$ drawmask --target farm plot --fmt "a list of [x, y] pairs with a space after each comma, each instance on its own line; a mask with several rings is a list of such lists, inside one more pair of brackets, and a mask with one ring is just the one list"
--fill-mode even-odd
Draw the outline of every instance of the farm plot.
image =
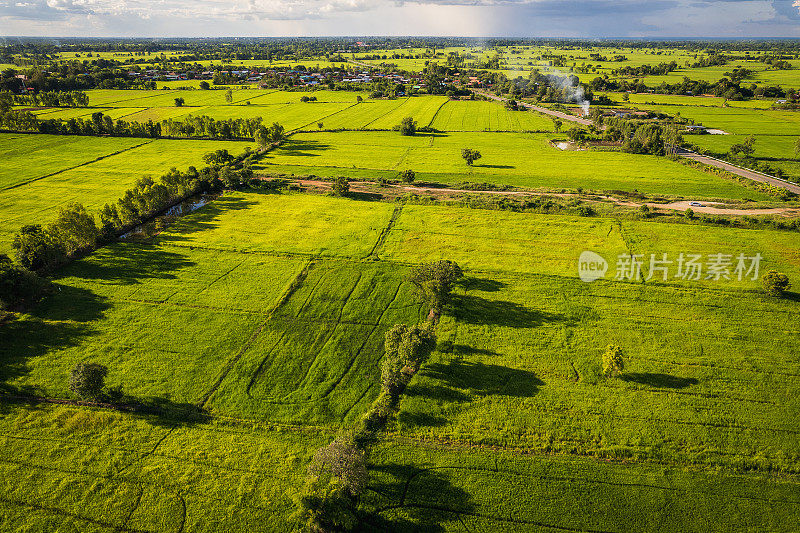
[[765, 476], [706, 472], [643, 464], [617, 464], [576, 457], [526, 456], [466, 449], [462, 447], [427, 446], [401, 439], [383, 444], [370, 455], [375, 464], [370, 473], [376, 488], [368, 494], [366, 524], [377, 530], [408, 531], [572, 531], [577, 532], [600, 531], [628, 531], [668, 532], [681, 531], [759, 529], [788, 533], [800, 517], [800, 504], [796, 497], [798, 486], [796, 481]]
[[[119, 107], [166, 107], [174, 104], [175, 98], [183, 98], [187, 107], [191, 106], [226, 105], [225, 90], [93, 90], [87, 91], [90, 105], [96, 106]], [[232, 90], [233, 98], [233, 103], [243, 102], [265, 94], [265, 90], [249, 89], [236, 89]]]
[[382, 259], [419, 263], [430, 260], [451, 259], [466, 268], [492, 271], [497, 270], [567, 276], [575, 276], [577, 272], [577, 260], [583, 250], [608, 250], [609, 256], [625, 252], [626, 247], [618, 226], [613, 220], [608, 219], [497, 212], [487, 217], [485, 212], [464, 208], [450, 208], [446, 209], [409, 205], [404, 208], [386, 237], [384, 246], [378, 253]]
[[88, 163], [94, 160], [117, 152], [126, 150], [143, 142], [139, 139], [31, 135], [13, 134], [0, 134], [0, 156], [3, 162], [0, 172], [0, 191], [57, 172]]
[[[349, 202], [316, 197], [242, 195], [220, 199], [189, 217], [151, 243], [118, 243], [70, 265], [57, 280], [57, 291], [32, 312], [0, 330], [0, 355], [4, 361], [0, 383], [12, 389], [32, 387], [49, 396], [67, 396], [66, 376], [74, 364], [87, 358], [115, 369], [109, 383], [123, 385], [127, 394], [152, 401], [166, 400], [181, 403], [210, 401], [216, 412], [295, 422], [340, 423], [348, 413], [359, 417], [376, 393], [376, 371], [382, 352], [383, 333], [394, 324], [421, 320], [421, 310], [410, 297], [410, 285], [404, 283], [405, 266], [343, 261], [360, 242], [365, 255], [377, 240], [378, 232], [366, 229], [378, 213], [387, 224], [389, 205], [384, 212], [353, 210]], [[230, 250], [214, 238], [215, 230], [248, 238], [249, 224], [237, 215], [252, 210], [249, 220], [264, 221], [267, 235], [273, 219], [289, 220], [280, 234], [252, 240], [260, 245]], [[294, 257], [298, 249], [284, 237], [289, 233], [309, 252], [327, 251], [328, 260]], [[202, 242], [190, 238], [198, 234], [210, 237]], [[37, 346], [40, 350], [28, 351], [23, 346]], [[369, 242], [353, 234], [356, 228]]]
[[[380, 258], [394, 261], [420, 263], [428, 260], [451, 259], [466, 267], [482, 271], [496, 271], [576, 278], [578, 259], [583, 250], [591, 250], [603, 256], [610, 263], [606, 279], [615, 278], [617, 257], [621, 254], [641, 255], [641, 278], [646, 279], [650, 272], [650, 255], [655, 254], [660, 260], [665, 253], [671, 261], [671, 274], [665, 283], [662, 271], [656, 270], [647, 284], [667, 284], [718, 289], [751, 291], [758, 288], [758, 282], [752, 280], [752, 273], [739, 279], [735, 272], [736, 258], [740, 254], [750, 257], [761, 254], [761, 269], [774, 269], [800, 277], [800, 244], [794, 232], [714, 227], [634, 221], [617, 221], [613, 219], [499, 212], [488, 215], [484, 211], [453, 207], [446, 209], [428, 206], [409, 205], [404, 207], [386, 236], [383, 247], [375, 252]], [[726, 274], [732, 279], [706, 279], [707, 273], [704, 269], [699, 280], [676, 279], [678, 255], [682, 254], [701, 254], [704, 265], [709, 255], [722, 254], [729, 256], [732, 264]]]
[[[10, 325], [1, 332], [5, 383], [12, 387], [33, 385], [50, 396], [67, 396], [66, 375], [75, 363], [88, 358], [115, 369], [109, 381], [124, 386], [127, 393], [139, 398], [197, 402], [211, 387], [227, 361], [232, 358], [263, 320], [263, 314], [278, 298], [302, 267], [301, 261], [286, 259], [252, 258], [212, 251], [196, 251], [190, 254], [182, 250], [132, 243], [115, 245], [69, 267], [58, 280], [57, 291], [31, 314]], [[228, 292], [224, 288], [243, 283], [252, 290]], [[38, 346], [40, 351], [26, 351], [22, 346]]]
[[370, 124], [370, 129], [391, 129], [398, 125], [406, 117], [411, 117], [418, 122], [418, 126], [422, 127], [430, 125], [437, 113], [448, 101], [447, 97], [429, 96], [407, 98], [404, 103], [379, 119]]
[[367, 203], [350, 200], [301, 195], [284, 195], [272, 196], [242, 193], [226, 193], [223, 199], [214, 202], [192, 216], [182, 219], [160, 237], [160, 242], [174, 246], [193, 247], [206, 247], [231, 251], [291, 254], [305, 257], [332, 256], [360, 259], [369, 255], [383, 229], [387, 225], [392, 214], [392, 205], [384, 203]]
[[[35, 135], [29, 136], [32, 142], [61, 147], [59, 143], [68, 142], [66, 148], [57, 153], [52, 150], [40, 156], [41, 165], [52, 165], [53, 173], [47, 177], [25, 185], [0, 192], [0, 251], [7, 251], [10, 247], [11, 235], [26, 223], [47, 223], [53, 219], [59, 207], [74, 201], [82, 203], [91, 211], [97, 212], [105, 203], [116, 201], [126, 189], [132, 187], [136, 179], [144, 175], [160, 176], [174, 166], [185, 171], [190, 165], [202, 166], [202, 155], [221, 148], [237, 154], [251, 143], [223, 141], [121, 139]], [[76, 158], [76, 165], [62, 169], [56, 166], [72, 157]], [[93, 156], [93, 146], [110, 147]], [[110, 150], [118, 147], [119, 152], [108, 156]], [[28, 159], [18, 154], [20, 165]], [[78, 163], [78, 157], [86, 158], [82, 163]], [[94, 161], [104, 155], [109, 157]], [[50, 157], [55, 162], [49, 163]]]
[[433, 128], [443, 131], [553, 131], [552, 120], [537, 113], [525, 111], [511, 111], [497, 103], [481, 101], [449, 101], [439, 111], [431, 124]]
[[313, 97], [317, 98], [316, 103], [348, 103], [352, 104], [356, 103], [358, 95], [364, 97], [364, 93], [345, 91], [327, 91], [323, 90], [315, 91], [277, 91], [270, 90], [257, 93], [248, 98], [253, 105], [262, 105], [300, 103], [302, 97]]
[[[326, 170], [333, 175], [349, 174], [353, 172], [366, 171], [366, 175], [373, 176], [386, 172], [393, 174], [402, 167], [405, 160], [412, 151], [424, 149], [432, 143], [432, 137], [426, 135], [404, 136], [394, 132], [379, 132], [361, 133], [349, 132], [336, 134], [330, 133], [300, 133], [293, 136], [280, 147], [270, 152], [257, 163], [257, 168], [269, 172], [293, 172], [325, 175]], [[330, 118], [325, 121], [325, 127], [332, 127]]]
[[98, 108], [80, 107], [78, 108], [44, 108], [32, 111], [33, 114], [37, 116], [38, 119], [43, 120], [55, 119], [64, 120], [68, 120], [74, 118], [79, 118], [90, 117], [92, 113], [99, 112], [105, 113], [112, 108]]
[[[367, 129], [384, 129], [377, 126], [378, 123], [384, 121], [384, 117], [394, 116], [405, 103], [407, 99], [399, 99], [395, 100], [368, 100], [349, 107], [340, 112], [326, 118], [324, 122], [326, 129], [346, 129], [350, 130]], [[389, 129], [393, 126], [398, 124], [402, 117], [396, 123], [385, 129]]]
[[385, 332], [397, 323], [415, 323], [425, 318], [420, 306], [414, 303], [410, 284], [403, 283], [407, 268], [395, 265], [342, 262], [327, 259], [310, 263], [301, 285], [273, 314], [251, 346], [232, 369], [210, 400], [211, 407], [221, 412], [298, 424], [355, 424], [378, 393], [380, 368]]
[[[296, 134], [286, 148], [272, 152], [260, 163], [263, 170], [273, 173], [312, 174], [327, 176], [375, 177], [396, 175], [396, 171], [408, 168], [415, 170], [419, 179], [445, 183], [482, 182], [533, 188], [581, 188], [600, 191], [621, 190], [687, 197], [749, 199], [759, 200], [768, 199], [766, 195], [745, 188], [738, 184], [663, 158], [615, 152], [587, 151], [561, 151], [552, 146], [545, 134], [499, 133], [460, 133], [419, 135], [404, 138], [397, 133], [342, 132], [318, 134]], [[466, 147], [479, 150], [484, 156], [470, 168], [461, 157], [461, 150]], [[326, 127], [332, 127], [330, 118], [325, 121]]]
[[[735, 288], [754, 290], [759, 288], [758, 280], [753, 280], [753, 272], [749, 276], [743, 273], [741, 281], [735, 270], [738, 263], [736, 258], [742, 253], [746, 257], [761, 255], [761, 272], [771, 269], [785, 272], [794, 279], [800, 278], [800, 240], [794, 232], [697, 226], [697, 225], [648, 224], [640, 221], [624, 221], [621, 226], [631, 253], [642, 255], [644, 259], [643, 276], [647, 276], [650, 266], [649, 259], [652, 253], [661, 258], [665, 252], [674, 262], [680, 254], [700, 254], [706, 262], [708, 257], [717, 254], [728, 255], [731, 262], [721, 278], [704, 279], [714, 273], [706, 271], [701, 274], [702, 280], [684, 283], [691, 285], [705, 285], [710, 288], [728, 289]], [[663, 283], [663, 273], [659, 271], [654, 274], [652, 282]], [[667, 280], [672, 284], [681, 281], [673, 276]], [[673, 262], [673, 274], [677, 267]], [[745, 265], [749, 267], [749, 260]]]
[[323, 430], [286, 432], [253, 427], [242, 428], [219, 422], [188, 422], [180, 424], [154, 416], [138, 417], [105, 411], [58, 407], [17, 407], [0, 405], [0, 528], [6, 531], [201, 531], [217, 532], [221, 524], [233, 531], [287, 532], [293, 505], [286, 488], [302, 486], [306, 465], [316, 448], [327, 443], [331, 436]]

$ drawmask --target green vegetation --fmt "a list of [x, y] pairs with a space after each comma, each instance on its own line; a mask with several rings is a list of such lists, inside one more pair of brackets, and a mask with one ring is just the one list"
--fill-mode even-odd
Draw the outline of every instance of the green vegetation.
[[[0, 71], [2, 124], [31, 133], [0, 133], [0, 475], [0, 529], [12, 531], [557, 531], [793, 531], [800, 520], [800, 374], [796, 279], [800, 279], [800, 247], [795, 198], [680, 159], [680, 140], [742, 165], [797, 175], [797, 46], [793, 43], [504, 42], [413, 39], [350, 46], [346, 40], [240, 40], [230, 47], [211, 42], [107, 43], [11, 44], [4, 59], [28, 74], [29, 92], [14, 72]], [[173, 81], [136, 79], [149, 67], [208, 78]], [[693, 121], [729, 134], [705, 135], [683, 128]], [[592, 100], [591, 125], [566, 120], [585, 113], [583, 99]], [[530, 103], [567, 113], [552, 117], [527, 109]], [[82, 135], [43, 135], [49, 127]], [[487, 87], [507, 100], [489, 101]]]

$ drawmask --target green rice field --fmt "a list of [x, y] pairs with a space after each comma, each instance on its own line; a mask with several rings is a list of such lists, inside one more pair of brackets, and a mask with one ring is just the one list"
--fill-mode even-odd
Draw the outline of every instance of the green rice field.
[[[593, 142], [560, 147], [573, 124], [564, 120], [558, 133], [549, 114], [517, 111], [445, 85], [447, 96], [426, 94], [435, 66], [451, 65], [445, 76], [456, 83], [488, 60], [509, 78], [541, 73], [575, 74], [585, 84], [625, 66], [679, 64], [669, 75], [641, 77], [648, 88], [689, 78], [715, 82], [738, 66], [752, 70], [741, 83], [800, 88], [800, 61], [789, 39], [779, 45], [792, 69], [770, 71], [759, 42], [738, 42], [725, 65], [693, 68], [713, 44], [694, 41], [667, 46], [639, 41], [521, 41], [503, 44], [420, 38], [398, 40], [404, 46], [332, 40], [322, 49], [310, 38], [255, 40], [152, 41], [96, 40], [90, 57], [67, 38], [34, 54], [18, 42], [5, 61], [56, 66], [108, 59], [123, 73], [134, 65], [183, 71], [237, 66], [257, 69], [330, 67], [363, 70], [364, 64], [426, 73], [400, 98], [379, 98], [380, 83], [358, 92], [324, 79], [319, 90], [263, 89], [251, 84], [202, 90], [199, 80], [156, 82], [157, 90], [88, 89], [89, 108], [25, 107], [41, 119], [90, 119], [93, 112], [129, 122], [158, 122], [204, 116], [217, 120], [258, 118], [285, 126], [283, 142], [157, 138], [0, 133], [0, 254], [16, 258], [13, 239], [25, 224], [48, 225], [71, 201], [83, 204], [94, 219], [143, 176], [159, 177], [172, 169], [202, 169], [203, 206], [178, 218], [158, 217], [141, 232], [109, 236], [37, 275], [48, 278], [39, 296], [4, 300], [28, 279], [0, 260], [0, 532], [157, 533], [287, 531], [597, 533], [749, 532], [796, 533], [800, 519], [800, 248], [798, 201], [672, 158], [623, 152], [617, 144]], [[684, 136], [685, 141], [718, 158], [753, 135], [755, 159], [800, 179], [800, 113], [772, 108], [775, 98], [731, 101], [715, 96], [615, 93], [609, 109], [636, 108], [679, 116], [726, 134]], [[308, 493], [322, 447], [351, 436], [364, 455], [364, 488], [357, 497], [334, 499], [336, 484]], [[434, 335], [428, 358], [393, 361], [387, 331], [424, 322]], [[72, 383], [76, 364], [92, 362], [107, 367], [104, 394], [86, 402]], [[450, 284], [438, 277], [421, 284], [442, 300], [424, 299], [414, 281], [420, 265], [449, 260], [464, 274]], [[301, 504], [354, 516], [353, 524], [305, 528], [295, 514]], [[249, 148], [257, 151], [214, 174], [203, 156], [221, 149], [237, 156]], [[786, 275], [791, 285], [778, 297], [768, 294], [761, 277], [770, 269]], [[397, 354], [425, 352], [424, 329], [401, 343]], [[588, 251], [598, 274], [590, 281], [579, 265]], [[397, 126], [408, 116], [423, 130], [404, 136]], [[603, 365], [616, 346], [622, 361], [615, 373]], [[482, 153], [472, 166], [461, 157], [465, 147]], [[92, 86], [132, 86], [120, 79]], [[320, 13], [353, 6], [320, 6]]]
[[[179, 414], [205, 405], [207, 414], [179, 419], [64, 406], [0, 404], [1, 467], [6, 485], [0, 502], [5, 528], [81, 527], [158, 531], [210, 529], [221, 512], [228, 527], [284, 531], [293, 505], [288, 488], [301, 483], [309, 455], [341, 428], [353, 425], [377, 394], [382, 332], [395, 323], [414, 323], [425, 316], [404, 276], [412, 265], [442, 256], [459, 261], [466, 273], [437, 329], [438, 348], [407, 389], [385, 439], [371, 452], [369, 489], [359, 504], [363, 529], [460, 531], [463, 527], [496, 530], [564, 529], [598, 532], [626, 520], [632, 531], [714, 528], [762, 527], [789, 532], [797, 516], [797, 379], [795, 302], [764, 297], [752, 282], [628, 282], [609, 278], [586, 285], [577, 278], [577, 253], [590, 248], [612, 259], [627, 252], [762, 252], [765, 268], [778, 268], [795, 277], [800, 273], [800, 248], [791, 233], [584, 218], [371, 202], [298, 194], [228, 193], [148, 241], [116, 243], [64, 268], [55, 279], [56, 293], [0, 329], [0, 390], [67, 398], [66, 375], [76, 361], [90, 359], [110, 367], [109, 382], [139, 400]], [[610, 341], [623, 346], [629, 362], [621, 379], [602, 377], [599, 351]]]

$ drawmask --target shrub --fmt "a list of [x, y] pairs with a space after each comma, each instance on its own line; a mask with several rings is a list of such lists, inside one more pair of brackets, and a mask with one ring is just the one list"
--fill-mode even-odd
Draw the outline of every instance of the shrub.
[[436, 337], [430, 323], [416, 324], [410, 327], [402, 324], [396, 325], [385, 334], [385, 350], [387, 357], [396, 359], [404, 366], [416, 372], [427, 359], [436, 345]]
[[33, 273], [24, 268], [15, 265], [7, 255], [0, 254], [0, 309], [7, 308], [26, 300], [32, 300], [38, 297], [46, 286], [46, 282]]
[[416, 287], [418, 296], [429, 306], [431, 311], [429, 318], [434, 318], [440, 314], [443, 308], [449, 301], [452, 285], [455, 281], [463, 276], [463, 272], [456, 262], [446, 260], [421, 264], [415, 268], [409, 276], [408, 280]]
[[607, 347], [603, 355], [603, 371], [606, 376], [615, 376], [621, 374], [624, 369], [623, 351], [619, 346], [611, 344], [607, 346]]
[[49, 232], [45, 232], [41, 225], [27, 225], [22, 227], [19, 233], [14, 236], [12, 246], [15, 250], [18, 263], [29, 270], [38, 270], [44, 268], [51, 268], [58, 265], [66, 259], [66, 253], [62, 245], [55, 240]]
[[80, 362], [75, 365], [70, 374], [69, 389], [82, 399], [98, 399], [102, 397], [102, 391], [108, 370], [105, 366], [95, 363], [90, 363]]
[[472, 166], [474, 162], [482, 157], [482, 155], [479, 151], [468, 148], [463, 148], [461, 154], [462, 158], [465, 160], [468, 166]]
[[101, 232], [96, 226], [93, 216], [88, 214], [84, 206], [74, 202], [60, 209], [57, 219], [48, 227], [48, 231], [61, 246], [67, 254], [71, 254], [81, 249], [94, 246]]
[[782, 297], [786, 291], [791, 288], [791, 284], [786, 274], [780, 273], [774, 270], [770, 270], [762, 276], [762, 284], [767, 294], [771, 296]]
[[300, 492], [294, 499], [295, 511], [291, 518], [299, 527], [300, 531], [319, 533], [338, 531], [349, 531], [354, 529], [358, 523], [355, 511], [355, 499], [349, 494], [341, 481], [333, 478], [326, 478], [310, 477], [306, 482]]
[[317, 450], [309, 466], [309, 474], [316, 477], [321, 477], [329, 474], [341, 480], [344, 486], [352, 496], [357, 496], [365, 490], [368, 482], [368, 476], [364, 451], [360, 449], [352, 442], [352, 438], [345, 436], [340, 436], [328, 445]]
[[332, 188], [333, 193], [337, 196], [344, 197], [348, 195], [350, 189], [349, 180], [345, 177], [338, 177], [333, 181]]
[[402, 181], [406, 183], [413, 183], [415, 180], [416, 175], [414, 171], [409, 169], [410, 170], [405, 170], [400, 173], [399, 176]]
[[695, 215], [693, 210], [691, 208], [687, 208], [684, 213], [685, 218], [689, 220], [690, 220], [694, 219]]
[[412, 136], [416, 134], [417, 130], [417, 122], [411, 117], [405, 117], [397, 128], [400, 131], [401, 135], [408, 136]]
[[317, 450], [309, 466], [306, 483], [298, 495], [294, 498], [296, 510], [292, 518], [304, 531], [318, 532], [339, 531], [348, 531], [357, 527], [358, 521], [355, 513], [357, 498], [366, 488], [368, 481], [365, 453], [354, 444], [351, 438], [339, 437], [330, 444]]
[[579, 215], [585, 217], [589, 217], [593, 216], [597, 213], [596, 212], [591, 206], [585, 205], [581, 205], [577, 207], [577, 211]]

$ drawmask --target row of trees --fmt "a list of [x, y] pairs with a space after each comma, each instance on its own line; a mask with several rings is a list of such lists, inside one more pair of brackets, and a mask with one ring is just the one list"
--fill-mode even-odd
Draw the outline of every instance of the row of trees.
[[226, 119], [219, 120], [206, 116], [196, 116], [190, 115], [182, 119], [167, 119], [161, 122], [128, 122], [121, 119], [115, 120], [101, 112], [93, 113], [89, 119], [73, 118], [65, 121], [54, 119], [41, 120], [29, 111], [7, 110], [3, 113], [0, 108], [0, 128], [14, 131], [69, 135], [106, 135], [124, 137], [158, 138], [164, 136], [193, 138], [236, 139], [253, 139], [262, 146], [284, 140], [286, 136], [284, 127], [276, 123], [268, 127], [264, 126], [262, 117]]
[[221, 119], [219, 120], [203, 115], [198, 116], [190, 115], [184, 118], [174, 119], [167, 119], [161, 122], [161, 130], [163, 135], [177, 137], [199, 137], [221, 139], [255, 138], [256, 132], [262, 127], [263, 117]]
[[356, 511], [359, 497], [368, 485], [367, 455], [369, 443], [374, 442], [374, 434], [383, 427], [409, 382], [435, 349], [437, 340], [434, 330], [440, 312], [448, 302], [453, 283], [464, 275], [457, 264], [450, 261], [439, 261], [421, 265], [411, 272], [408, 279], [415, 287], [420, 300], [430, 311], [426, 322], [410, 326], [403, 324], [396, 325], [385, 333], [384, 356], [381, 368], [381, 392], [363, 418], [361, 428], [354, 433], [341, 435], [330, 444], [319, 449], [310, 463], [305, 484], [295, 499], [295, 520], [302, 530], [312, 532], [355, 530], [359, 523]]
[[20, 95], [15, 94], [12, 96], [14, 105], [24, 105], [38, 107], [87, 107], [89, 103], [88, 95], [82, 91], [44, 91], [44, 92], [24, 94]]
[[670, 84], [663, 82], [655, 87], [649, 87], [640, 79], [612, 79], [607, 76], [593, 78], [589, 85], [593, 91], [604, 91], [642, 93], [654, 92], [658, 94], [695, 95], [710, 94], [732, 100], [741, 100], [756, 97], [795, 98], [795, 91], [777, 86], [760, 86], [754, 83], [747, 86], [740, 86], [741, 77], [745, 74], [740, 71], [728, 73], [731, 77], [725, 77], [715, 82], [700, 80], [693, 80], [687, 77], [676, 83]]

